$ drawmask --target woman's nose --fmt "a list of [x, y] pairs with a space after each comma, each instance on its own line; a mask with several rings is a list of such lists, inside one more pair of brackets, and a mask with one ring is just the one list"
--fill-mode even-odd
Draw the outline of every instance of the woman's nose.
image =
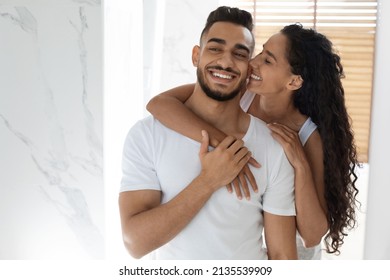
[[258, 68], [256, 67], [260, 66], [261, 62], [259, 58], [259, 56], [257, 56], [255, 57], [249, 61], [249, 64], [251, 68]]

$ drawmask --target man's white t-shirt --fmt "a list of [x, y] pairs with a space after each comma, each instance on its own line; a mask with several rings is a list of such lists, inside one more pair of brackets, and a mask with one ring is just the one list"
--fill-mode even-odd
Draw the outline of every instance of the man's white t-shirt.
[[[161, 259], [268, 259], [263, 249], [263, 211], [278, 215], [290, 216], [295, 215], [294, 193], [294, 171], [287, 159], [280, 144], [272, 138], [270, 131], [263, 121], [251, 116], [249, 128], [243, 140], [255, 159], [262, 164], [262, 168], [251, 168], [259, 187], [259, 193], [254, 193], [251, 189], [251, 198], [249, 202], [245, 199], [239, 200], [236, 195], [229, 193], [224, 186], [216, 191], [196, 216], [175, 238], [155, 251], [154, 258]], [[168, 202], [187, 186], [196, 177], [200, 174], [201, 166], [198, 155], [200, 147], [199, 143], [176, 132], [162, 125], [159, 121], [152, 117], [147, 117], [134, 125], [128, 134], [125, 143], [123, 153], [121, 192], [148, 189], [162, 191], [162, 203]]]

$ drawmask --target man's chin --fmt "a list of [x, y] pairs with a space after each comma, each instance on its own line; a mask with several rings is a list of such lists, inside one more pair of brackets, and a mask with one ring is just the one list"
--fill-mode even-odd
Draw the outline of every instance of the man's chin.
[[211, 91], [207, 90], [209, 91], [205, 91], [206, 95], [210, 98], [214, 100], [221, 101], [228, 101], [233, 99], [237, 96], [240, 91], [238, 90], [237, 90], [233, 92], [226, 93], [218, 91]]

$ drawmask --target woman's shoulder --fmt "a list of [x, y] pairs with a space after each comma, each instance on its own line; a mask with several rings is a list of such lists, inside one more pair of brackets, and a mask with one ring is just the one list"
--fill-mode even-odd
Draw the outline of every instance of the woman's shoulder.
[[298, 133], [299, 135], [300, 140], [303, 146], [305, 146], [305, 145], [314, 132], [317, 131], [318, 135], [319, 135], [318, 131], [317, 130], [317, 125], [312, 121], [310, 117], [308, 117], [301, 127]]
[[319, 132], [316, 128], [311, 134], [307, 140], [306, 144], [304, 145], [304, 149], [307, 156], [311, 158], [318, 159], [321, 161], [323, 157], [323, 147], [321, 137]]

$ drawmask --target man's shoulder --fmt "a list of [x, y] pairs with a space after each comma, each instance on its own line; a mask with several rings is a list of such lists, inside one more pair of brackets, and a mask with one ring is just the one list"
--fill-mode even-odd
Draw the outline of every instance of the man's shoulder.
[[262, 120], [251, 115], [251, 121], [249, 137], [245, 140], [248, 140], [248, 145], [256, 147], [256, 150], [262, 150], [269, 154], [273, 154], [275, 155], [283, 153], [283, 148], [279, 142], [271, 135], [271, 131], [268, 127], [266, 123]]
[[249, 114], [251, 118], [251, 121], [254, 122], [255, 125], [264, 129], [267, 129], [268, 130], [267, 124], [262, 120], [254, 116]]
[[146, 135], [150, 135], [152, 134], [154, 130], [155, 122], [154, 118], [151, 116], [149, 116], [142, 119], [137, 120], [129, 129], [127, 134], [127, 138], [136, 138], [145, 137]]
[[146, 116], [148, 117], [144, 117], [144, 118], [137, 121], [135, 123], [130, 129], [130, 131], [135, 130], [151, 130], [155, 129], [156, 126], [162, 126], [160, 122], [152, 116]]
[[144, 118], [137, 121], [130, 129], [128, 134], [137, 137], [137, 135], [142, 135], [145, 137], [161, 138], [161, 136], [166, 135], [170, 135], [173, 131], [165, 126], [154, 117], [152, 116], [148, 116]]
[[138, 120], [133, 126], [133, 127], [140, 126], [148, 126], [153, 125], [153, 124], [155, 120], [155, 119], [152, 115], [148, 116]]
[[251, 121], [253, 129], [256, 133], [255, 132], [254, 137], [259, 137], [263, 139], [265, 138], [271, 140], [273, 140], [273, 137], [271, 136], [271, 132], [266, 123], [262, 120], [258, 118], [251, 115]]

